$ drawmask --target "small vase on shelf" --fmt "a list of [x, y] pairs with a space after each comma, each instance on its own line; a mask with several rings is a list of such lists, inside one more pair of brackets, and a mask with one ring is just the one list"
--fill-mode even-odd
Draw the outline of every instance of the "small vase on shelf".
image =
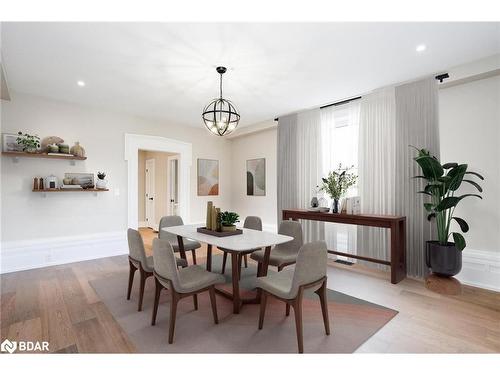
[[334, 198], [332, 202], [332, 206], [331, 209], [332, 213], [339, 213], [339, 199]]

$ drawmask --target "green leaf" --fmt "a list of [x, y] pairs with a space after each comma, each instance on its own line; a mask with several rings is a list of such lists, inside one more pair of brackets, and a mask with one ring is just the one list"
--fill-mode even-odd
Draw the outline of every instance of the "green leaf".
[[448, 169], [453, 168], [458, 166], [458, 163], [452, 162], [450, 163], [446, 163], [441, 166], [445, 169]]
[[478, 173], [476, 172], [469, 171], [464, 174], [471, 174], [476, 176], [482, 180], [484, 180], [484, 177]]
[[414, 176], [411, 178], [416, 179], [428, 179], [424, 176], [418, 175], [419, 176]]
[[463, 219], [459, 217], [454, 217], [451, 219], [454, 219], [459, 225], [462, 231], [463, 232], [465, 233], [469, 231], [469, 227], [466, 221]]
[[466, 242], [464, 238], [460, 233], [454, 232], [452, 233], [456, 248], [461, 251], [466, 247]]
[[462, 195], [458, 197], [460, 200], [466, 197], [470, 197], [469, 196], [473, 197], [477, 197], [481, 199], [483, 198], [480, 195], [476, 194], [465, 194], [463, 195]]
[[433, 210], [433, 204], [431, 203], [424, 203], [424, 205], [425, 209], [429, 212]]
[[428, 179], [436, 179], [444, 174], [444, 169], [436, 158], [429, 156], [425, 155], [423, 156], [419, 156], [413, 159], [419, 164], [420, 168], [421, 167], [423, 175]]
[[447, 189], [453, 191], [457, 190], [459, 188], [464, 177], [465, 173], [467, 169], [467, 164], [461, 164], [456, 167], [452, 168], [448, 173], [447, 176], [451, 178], [447, 184]]
[[435, 211], [439, 212], [442, 211], [446, 210], [453, 207], [457, 205], [461, 199], [460, 197], [446, 197], [436, 206]]
[[483, 192], [483, 190], [479, 184], [478, 184], [474, 181], [466, 179], [463, 179], [463, 182], [466, 182], [472, 184], [479, 192]]
[[436, 214], [434, 213], [432, 213], [428, 215], [427, 218], [428, 221], [431, 221], [432, 218], [436, 216]]
[[418, 190], [417, 195], [418, 193], [427, 195], [432, 196], [432, 194], [426, 191], [419, 191]]

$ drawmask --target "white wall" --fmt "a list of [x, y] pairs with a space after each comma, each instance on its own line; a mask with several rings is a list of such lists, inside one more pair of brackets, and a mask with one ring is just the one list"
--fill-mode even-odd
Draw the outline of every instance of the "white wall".
[[[231, 168], [232, 183], [231, 188], [231, 206], [232, 210], [240, 214], [242, 220], [249, 215], [261, 217], [265, 229], [272, 230], [276, 230], [277, 220], [277, 153], [276, 149], [277, 141], [277, 128], [271, 129], [231, 139], [231, 153], [232, 157]], [[246, 161], [255, 158], [266, 158], [266, 196], [247, 196], [246, 191]]]
[[[181, 126], [67, 103], [39, 97], [13, 92], [11, 102], [1, 101], [1, 112], [2, 133], [16, 133], [20, 130], [44, 136], [59, 135], [70, 145], [79, 140], [87, 153], [88, 160], [78, 162], [72, 167], [68, 161], [58, 160], [20, 158], [17, 164], [10, 157], [1, 157], [1, 211], [2, 270], [9, 258], [16, 255], [16, 249], [34, 245], [38, 242], [50, 243], [64, 237], [67, 244], [73, 236], [81, 241], [83, 236], [93, 236], [97, 234], [124, 233], [127, 227], [127, 163], [124, 159], [124, 133], [131, 133], [162, 136], [192, 143], [193, 155], [193, 165], [190, 172], [191, 178], [190, 222], [204, 221], [206, 201], [211, 200], [220, 207], [230, 207], [231, 141], [210, 135], [205, 129]], [[33, 177], [54, 174], [60, 178], [67, 172], [95, 172], [105, 170], [111, 191], [96, 194], [77, 192], [48, 194], [45, 198], [39, 193], [31, 192]], [[220, 197], [198, 197], [196, 185], [196, 158], [220, 159]]]

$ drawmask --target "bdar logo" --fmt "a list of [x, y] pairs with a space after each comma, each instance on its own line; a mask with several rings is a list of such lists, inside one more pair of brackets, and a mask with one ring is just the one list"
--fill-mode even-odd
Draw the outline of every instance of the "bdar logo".
[[0, 350], [3, 352], [8, 352], [12, 354], [12, 353], [16, 351], [17, 347], [17, 342], [11, 342], [10, 340], [6, 339], [5, 339], [0, 346]]

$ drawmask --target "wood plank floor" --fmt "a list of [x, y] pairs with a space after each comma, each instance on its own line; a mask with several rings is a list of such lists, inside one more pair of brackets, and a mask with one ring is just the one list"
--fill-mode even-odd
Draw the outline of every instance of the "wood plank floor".
[[[341, 266], [332, 263], [329, 269], [329, 288], [398, 310], [399, 314], [390, 322], [359, 348], [357, 352], [399, 352], [422, 353], [500, 352], [500, 294], [466, 286], [462, 295], [457, 297], [442, 296], [426, 289], [421, 281], [407, 279], [396, 285], [388, 283], [388, 274], [355, 266]], [[0, 323], [1, 339], [49, 341], [51, 352], [124, 353], [134, 352], [135, 348], [88, 282], [128, 268], [127, 256], [106, 258], [1, 275], [0, 280], [1, 302]], [[151, 230], [141, 230], [149, 253], [153, 234]], [[206, 252], [204, 247], [196, 252], [200, 264]], [[190, 253], [187, 258], [191, 263]]]

